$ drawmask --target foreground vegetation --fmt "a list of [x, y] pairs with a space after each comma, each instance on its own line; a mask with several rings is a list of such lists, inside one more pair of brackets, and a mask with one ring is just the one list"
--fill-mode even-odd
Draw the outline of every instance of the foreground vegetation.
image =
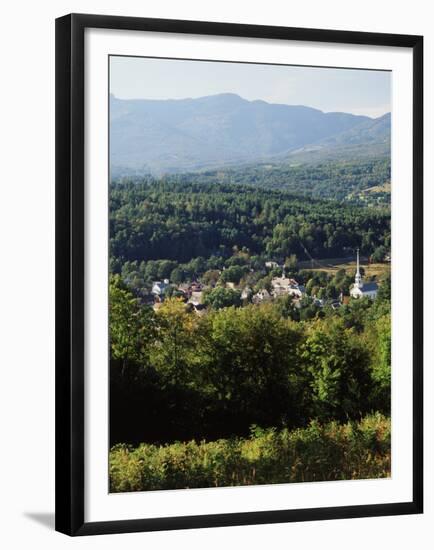
[[[143, 304], [116, 275], [110, 284], [111, 384], [111, 443], [172, 442], [176, 440], [202, 439], [211, 440], [226, 437], [247, 435], [251, 425], [291, 429], [306, 426], [310, 420], [357, 420], [373, 411], [379, 411], [387, 415], [390, 409], [390, 298], [381, 292], [375, 303], [368, 299], [354, 300], [336, 310], [326, 307], [319, 309], [309, 305], [298, 310], [287, 296], [268, 304], [212, 308], [203, 316], [198, 316], [179, 298], [166, 298], [157, 311]], [[294, 311], [303, 313], [303, 320], [295, 320]]]
[[365, 417], [359, 423], [351, 422], [340, 424], [333, 422], [323, 425], [314, 421], [308, 427], [291, 431], [285, 430], [251, 428], [250, 438], [239, 438], [223, 439], [212, 442], [179, 442], [163, 446], [143, 444], [135, 448], [125, 445], [117, 445], [110, 451], [110, 492], [118, 492], [228, 486], [317, 481], [329, 481], [388, 477], [390, 473], [390, 420], [379, 414]]

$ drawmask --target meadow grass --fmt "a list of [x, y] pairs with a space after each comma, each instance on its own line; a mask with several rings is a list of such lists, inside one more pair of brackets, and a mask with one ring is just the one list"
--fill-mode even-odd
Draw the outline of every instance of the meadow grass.
[[110, 492], [119, 492], [233, 486], [301, 482], [348, 480], [390, 477], [391, 464], [390, 447], [390, 419], [377, 413], [366, 417], [359, 422], [350, 422], [343, 424], [332, 422], [322, 425], [315, 421], [305, 428], [290, 431], [252, 427], [250, 437], [225, 439], [207, 442], [177, 442], [165, 445], [143, 444], [135, 448], [120, 443], [110, 450]]

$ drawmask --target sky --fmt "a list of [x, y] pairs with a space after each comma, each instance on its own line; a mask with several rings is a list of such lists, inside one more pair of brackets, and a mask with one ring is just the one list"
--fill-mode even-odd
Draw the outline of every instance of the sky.
[[194, 98], [224, 93], [234, 93], [248, 100], [262, 100], [271, 103], [281, 103], [291, 105], [303, 105], [319, 109], [325, 112], [336, 111], [378, 117], [391, 110], [391, 72], [356, 69], [339, 69], [319, 67], [309, 67], [199, 61], [111, 56], [110, 61], [110, 92], [120, 99], [175, 99]]

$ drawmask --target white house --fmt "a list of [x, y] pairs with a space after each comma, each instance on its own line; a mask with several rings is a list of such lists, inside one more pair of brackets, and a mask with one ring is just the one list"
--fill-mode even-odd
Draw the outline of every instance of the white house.
[[253, 296], [252, 301], [254, 304], [258, 304], [263, 302], [267, 302], [271, 300], [271, 296], [269, 292], [265, 289], [262, 289]]
[[187, 303], [189, 303], [193, 304], [195, 306], [201, 305], [202, 303], [203, 295], [203, 291], [201, 290], [199, 291], [193, 291], [191, 292], [191, 296]]
[[251, 288], [249, 287], [245, 287], [242, 291], [241, 295], [241, 299], [243, 300], [247, 300], [248, 299], [252, 296], [253, 292]]
[[287, 278], [283, 272], [282, 276], [273, 278], [271, 282], [272, 288], [272, 293], [274, 297], [276, 297], [288, 294], [296, 298], [301, 299], [305, 291], [304, 286], [300, 285], [293, 279]]
[[377, 297], [378, 289], [378, 285], [376, 282], [372, 282], [364, 283], [362, 277], [360, 273], [359, 262], [359, 251], [357, 248], [357, 269], [355, 277], [355, 282], [350, 290], [350, 296], [354, 298], [358, 298], [369, 297], [370, 299], [374, 299]]
[[159, 281], [157, 281], [153, 282], [152, 289], [151, 291], [154, 296], [161, 296], [165, 293], [164, 292], [169, 285], [169, 280], [165, 278], [163, 282]]

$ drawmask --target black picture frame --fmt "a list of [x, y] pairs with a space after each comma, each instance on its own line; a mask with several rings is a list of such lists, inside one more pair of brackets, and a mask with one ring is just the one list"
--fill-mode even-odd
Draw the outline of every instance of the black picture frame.
[[[422, 513], [423, 509], [423, 325], [423, 217], [423, 37], [417, 36], [220, 23], [77, 14], [70, 14], [56, 20], [56, 530], [71, 536], [258, 524]], [[223, 514], [149, 518], [85, 523], [84, 483], [85, 479], [84, 402], [84, 294], [85, 290], [84, 269], [85, 226], [84, 221], [84, 57], [85, 53], [84, 32], [86, 28], [115, 29], [256, 38], [412, 48], [413, 54], [413, 280], [413, 497], [409, 502]]]

